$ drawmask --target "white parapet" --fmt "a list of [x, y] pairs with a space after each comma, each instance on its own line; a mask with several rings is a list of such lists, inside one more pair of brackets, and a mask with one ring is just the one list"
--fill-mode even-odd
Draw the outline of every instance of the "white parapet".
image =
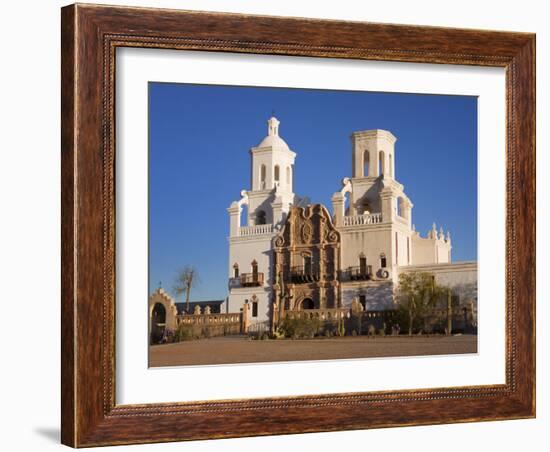
[[354, 226], [376, 224], [382, 222], [382, 213], [372, 213], [368, 214], [349, 216], [343, 216], [343, 226]]
[[239, 231], [238, 235], [242, 237], [251, 236], [264, 235], [273, 233], [273, 224], [263, 224], [261, 225], [245, 226], [239, 227]]

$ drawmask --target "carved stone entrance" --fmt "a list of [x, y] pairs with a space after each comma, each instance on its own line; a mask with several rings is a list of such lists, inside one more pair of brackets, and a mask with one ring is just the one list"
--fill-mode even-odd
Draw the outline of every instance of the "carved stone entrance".
[[277, 325], [278, 321], [283, 318], [286, 311], [294, 311], [314, 309], [332, 309], [341, 307], [341, 295], [338, 271], [340, 264], [340, 235], [333, 225], [331, 217], [325, 207], [319, 204], [315, 204], [304, 207], [292, 207], [280, 232], [274, 239], [274, 285], [273, 326]]

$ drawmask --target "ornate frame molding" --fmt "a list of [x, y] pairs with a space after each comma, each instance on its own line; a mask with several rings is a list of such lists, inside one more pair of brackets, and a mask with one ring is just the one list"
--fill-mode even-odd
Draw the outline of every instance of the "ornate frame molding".
[[[62, 443], [75, 447], [355, 429], [534, 417], [535, 413], [535, 36], [531, 34], [350, 22], [87, 5], [77, 4], [62, 8], [62, 405]], [[506, 384], [500, 385], [233, 400], [120, 406], [115, 404], [115, 110], [114, 101], [116, 53], [117, 47], [136, 47], [268, 54], [504, 67], [506, 71], [507, 136], [506, 301]]]

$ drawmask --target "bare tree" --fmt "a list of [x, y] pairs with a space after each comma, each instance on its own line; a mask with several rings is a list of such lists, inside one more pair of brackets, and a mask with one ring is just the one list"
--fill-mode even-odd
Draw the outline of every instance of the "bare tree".
[[176, 296], [180, 295], [185, 293], [186, 297], [186, 306], [185, 311], [189, 314], [190, 295], [192, 288], [196, 287], [200, 281], [197, 269], [191, 265], [187, 265], [177, 271], [176, 276], [174, 281], [173, 290]]

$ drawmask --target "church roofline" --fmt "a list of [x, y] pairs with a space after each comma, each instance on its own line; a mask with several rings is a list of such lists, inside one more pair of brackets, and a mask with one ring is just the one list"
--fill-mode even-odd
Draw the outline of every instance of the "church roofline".
[[256, 146], [251, 148], [250, 149], [250, 154], [259, 154], [264, 153], [266, 154], [274, 151], [286, 153], [290, 156], [295, 158], [297, 154], [289, 148], [282, 148], [275, 146], [267, 146], [259, 147], [261, 146]]
[[381, 137], [389, 140], [393, 143], [397, 142], [397, 138], [389, 131], [381, 129], [372, 129], [370, 130], [356, 131], [351, 133], [351, 138], [355, 137], [368, 138]]

